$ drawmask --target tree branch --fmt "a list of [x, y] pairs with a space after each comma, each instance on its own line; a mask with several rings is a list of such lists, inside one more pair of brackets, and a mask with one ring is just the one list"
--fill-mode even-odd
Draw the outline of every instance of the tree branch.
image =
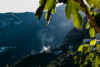
[[86, 15], [86, 16], [90, 21], [92, 25], [98, 33], [100, 36], [100, 29], [97, 25], [95, 21], [90, 15], [87, 9], [87, 8], [84, 3], [83, 0], [75, 0], [76, 2], [80, 2], [80, 6], [83, 8], [84, 12]]

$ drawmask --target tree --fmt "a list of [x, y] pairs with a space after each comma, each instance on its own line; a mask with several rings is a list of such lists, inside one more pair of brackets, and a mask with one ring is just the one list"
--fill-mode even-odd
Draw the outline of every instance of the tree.
[[[83, 0], [40, 0], [39, 3], [39, 7], [36, 12], [35, 16], [39, 18], [38, 19], [39, 21], [44, 10], [48, 10], [47, 11], [45, 15], [45, 19], [47, 20], [47, 25], [46, 23], [47, 27], [49, 25], [49, 21], [52, 13], [53, 15], [55, 12], [57, 2], [58, 3], [64, 2], [62, 3], [66, 4], [65, 11], [66, 17], [69, 21], [70, 20], [72, 15], [73, 23], [73, 24], [76, 28], [81, 29], [82, 29], [83, 24], [83, 20], [82, 15], [78, 12], [81, 11], [84, 13], [85, 13], [85, 14], [88, 19], [88, 21], [86, 25], [86, 29], [89, 29], [89, 31], [91, 38], [95, 37], [95, 36], [97, 32], [100, 36], [100, 22], [97, 20], [100, 19], [100, 12], [99, 14], [96, 10], [94, 11], [93, 11], [95, 8], [100, 9], [100, 0], [86, 0], [86, 2], [90, 5], [90, 9], [87, 5], [88, 4], [85, 4]], [[97, 49], [99, 54], [96, 54], [95, 56], [94, 49], [92, 53], [91, 54], [92, 49], [90, 48], [95, 48], [92, 46], [96, 44], [96, 40], [92, 40], [94, 41], [91, 41], [89, 45], [85, 44], [86, 45], [81, 45], [78, 50], [78, 51], [82, 53], [82, 55], [76, 56], [73, 58], [78, 61], [80, 60], [80, 64], [83, 64], [79, 66], [81, 67], [85, 67], [85, 63], [87, 56], [92, 56], [92, 59], [94, 59], [93, 63], [95, 63], [94, 67], [95, 66], [96, 67], [98, 67], [99, 62], [98, 64], [99, 60], [100, 62], [100, 44], [97, 44], [96, 50]], [[89, 62], [90, 66], [93, 66], [92, 64], [92, 63], [91, 59], [88, 60], [86, 65], [88, 65]], [[90, 49], [88, 54], [88, 52], [86, 52], [89, 48]], [[85, 50], [85, 53], [84, 52]]]

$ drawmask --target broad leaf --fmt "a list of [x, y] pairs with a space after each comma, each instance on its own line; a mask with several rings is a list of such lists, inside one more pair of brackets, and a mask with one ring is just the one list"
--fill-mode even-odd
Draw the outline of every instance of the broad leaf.
[[91, 52], [90, 54], [89, 52], [88, 58], [94, 59], [92, 58], [94, 58], [94, 54]]
[[94, 6], [98, 8], [100, 8], [100, 0], [86, 0], [87, 2], [90, 6]]
[[[47, 14], [46, 12], [45, 18], [48, 22], [46, 23], [47, 27], [49, 25], [49, 21], [51, 16], [51, 12], [53, 15], [55, 13], [56, 1], [57, 0], [47, 0], [47, 1], [46, 5], [44, 9], [47, 9]], [[49, 6], [47, 8], [47, 3]], [[49, 3], [52, 2], [54, 4]]]
[[41, 17], [45, 6], [47, 1], [48, 0], [44, 0], [44, 1], [40, 7], [36, 10], [35, 16], [39, 18], [38, 19], [39, 21]]
[[47, 2], [45, 6], [44, 10], [48, 10], [52, 9], [56, 2], [56, 0], [47, 0]]
[[100, 49], [100, 43], [96, 45], [97, 49]]
[[90, 45], [93, 46], [96, 44], [96, 39], [95, 39], [91, 41], [90, 40]]
[[95, 27], [91, 27], [89, 31], [89, 32], [91, 38], [95, 37], [96, 33], [95, 29], [93, 28]]
[[86, 29], [89, 29], [91, 27], [89, 19], [86, 25]]
[[99, 54], [100, 52], [100, 43], [96, 45], [96, 49], [97, 47]]
[[87, 57], [87, 61], [88, 60], [92, 62], [93, 62], [94, 55], [91, 51]]
[[100, 58], [99, 60], [98, 56], [96, 56], [94, 64], [94, 67], [100, 67], [97, 65], [100, 65]]
[[80, 45], [78, 49], [78, 52], [82, 52], [83, 50], [83, 45]]
[[76, 2], [73, 0], [67, 0], [67, 4], [65, 8], [65, 13], [68, 20], [71, 19], [71, 13], [73, 16], [72, 15], [73, 19], [73, 23], [76, 28], [82, 29], [83, 23], [83, 19], [79, 12], [80, 10], [84, 12], [82, 8], [80, 7], [80, 3]]

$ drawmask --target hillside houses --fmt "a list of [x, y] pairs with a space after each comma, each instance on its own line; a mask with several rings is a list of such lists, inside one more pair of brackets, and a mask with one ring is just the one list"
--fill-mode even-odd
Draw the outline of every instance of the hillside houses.
[[[83, 40], [83, 44], [89, 44], [91, 40], [92, 40], [94, 39], [86, 38], [84, 39]], [[96, 43], [99, 43], [100, 41], [100, 35], [98, 34], [96, 34], [95, 39], [96, 39]]]

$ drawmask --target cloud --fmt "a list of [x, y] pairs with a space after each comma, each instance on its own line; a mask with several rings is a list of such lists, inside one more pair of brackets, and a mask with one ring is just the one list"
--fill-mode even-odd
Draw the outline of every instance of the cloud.
[[[0, 9], [1, 7], [0, 13], [12, 12], [16, 13], [23, 12], [34, 12], [35, 13], [37, 8], [39, 7], [39, 0], [0, 0]], [[61, 5], [63, 4], [59, 4], [57, 6]]]
[[48, 45], [53, 42], [54, 38], [52, 34], [47, 33], [47, 30], [46, 29], [42, 29], [37, 32], [38, 38], [39, 38], [42, 45]]

